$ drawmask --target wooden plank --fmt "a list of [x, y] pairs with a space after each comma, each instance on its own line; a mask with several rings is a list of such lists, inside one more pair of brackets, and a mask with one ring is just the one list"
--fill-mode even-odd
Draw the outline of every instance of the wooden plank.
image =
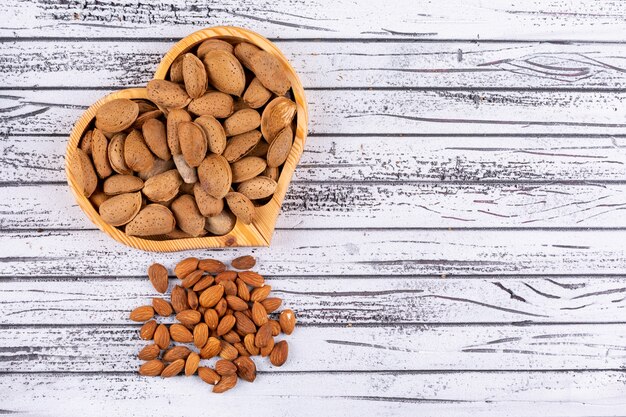
[[[299, 323], [307, 325], [337, 326], [400, 323], [478, 324], [482, 323], [503, 324], [514, 322], [561, 323], [624, 322], [623, 310], [625, 301], [626, 283], [623, 277], [564, 277], [541, 278], [531, 277], [423, 278], [378, 275], [374, 277], [357, 278], [336, 276], [286, 277], [269, 277], [268, 281], [276, 295], [284, 300], [283, 308], [292, 308], [297, 314]], [[141, 304], [149, 304], [152, 297], [162, 297], [153, 290], [145, 276], [146, 265], [135, 259], [132, 263], [142, 267], [143, 276], [128, 278], [85, 278], [79, 277], [39, 278], [29, 277], [17, 280], [5, 280], [0, 287], [1, 325], [52, 325], [81, 324], [85, 325], [128, 324], [128, 313]], [[115, 264], [111, 264], [108, 273], [117, 276]], [[172, 288], [178, 280], [173, 279], [170, 284]]]
[[[623, 231], [607, 230], [590, 233], [583, 231], [548, 231], [448, 230], [330, 230], [277, 230], [274, 234], [271, 248], [235, 248], [223, 250], [227, 259], [252, 253], [260, 259], [258, 269], [266, 274], [286, 276], [297, 275], [317, 276], [334, 275], [396, 275], [437, 274], [463, 276], [477, 274], [495, 275], [538, 274], [613, 274], [623, 272], [626, 267], [626, 250], [622, 242]], [[144, 274], [146, 266], [157, 260], [170, 264], [187, 256], [198, 255], [198, 251], [157, 254], [137, 251], [119, 244], [98, 230], [86, 231], [5, 231], [0, 234], [0, 247], [4, 248], [0, 258], [0, 276], [98, 276], [135, 276]], [[219, 251], [210, 251], [206, 256], [219, 256]]]
[[[488, 227], [509, 228], [563, 227], [570, 228], [604, 227], [609, 228], [626, 228], [626, 216], [617, 215], [625, 209], [626, 184], [510, 184], [452, 183], [448, 184], [426, 183], [317, 183], [295, 182], [290, 186], [276, 227], [294, 229], [331, 228], [468, 228]], [[95, 227], [78, 207], [67, 185], [4, 186], [1, 191], [7, 196], [0, 206], [0, 229], [95, 229]]]
[[372, 37], [418, 39], [524, 39], [557, 40], [587, 39], [592, 40], [622, 40], [623, 9], [620, 2], [558, 1], [520, 3], [476, 0], [464, 1], [431, 2], [397, 1], [384, 7], [372, 2], [341, 0], [330, 2], [309, 2], [302, 0], [269, 4], [261, 0], [243, 2], [236, 0], [211, 1], [189, 0], [183, 2], [168, 0], [153, 5], [128, 1], [68, 2], [57, 0], [44, 0], [15, 2], [4, 0], [0, 5], [0, 14], [5, 17], [0, 36], [13, 37], [35, 36], [62, 37], [117, 37], [135, 39], [141, 37], [182, 37], [203, 27], [219, 25], [231, 25], [247, 27], [270, 37], [290, 38], [297, 37], [325, 38], [360, 37]]
[[[565, 181], [626, 181], [626, 138], [620, 137], [448, 137], [312, 136], [308, 140], [293, 181], [311, 182], [332, 181], [386, 182], [429, 181], [437, 182], [458, 181], [558, 182]], [[0, 182], [23, 183], [52, 182], [65, 182], [64, 158], [67, 136], [9, 136], [0, 140]]]
[[454, 416], [471, 414], [475, 416], [612, 416], [623, 415], [626, 387], [624, 371], [532, 372], [495, 372], [400, 373], [396, 374], [375, 372], [357, 373], [272, 373], [259, 375], [253, 384], [243, 382], [225, 396], [211, 395], [210, 388], [198, 378], [177, 377], [173, 379], [150, 378], [124, 374], [0, 374], [0, 385], [9, 388], [0, 391], [3, 412], [31, 416], [53, 413], [66, 416], [108, 416], [112, 415], [151, 416], [164, 414], [199, 415], [208, 409], [233, 415], [275, 416], [354, 416], [373, 415], [387, 417], [400, 415], [441, 416]]
[[[497, 369], [501, 371], [538, 369], [547, 370], [572, 369], [618, 369], [622, 367], [626, 345], [626, 330], [624, 325], [579, 325], [571, 325], [518, 327], [514, 326], [455, 326], [451, 327], [429, 326], [389, 326], [338, 328], [301, 327], [287, 338], [289, 345], [289, 361], [282, 370], [290, 372], [348, 371], [383, 371], [488, 370]], [[70, 368], [73, 372], [134, 372], [142, 362], [136, 356], [137, 352], [148, 343], [138, 338], [138, 326], [49, 327], [33, 328], [13, 327], [4, 329], [0, 343], [0, 360], [3, 372], [63, 372]], [[259, 371], [273, 371], [267, 358], [253, 358]], [[202, 366], [212, 366], [215, 360], [202, 361]]]
[[[484, 88], [617, 89], [626, 86], [626, 44], [571, 43], [538, 43], [408, 42], [366, 41], [323, 42], [302, 40], [298, 42], [277, 41], [277, 46], [284, 52], [298, 72], [306, 88], [403, 87], [436, 88]], [[69, 42], [34, 40], [5, 42], [0, 44], [0, 66], [6, 85], [25, 88], [40, 87], [118, 87], [143, 86], [151, 79], [160, 60], [173, 44], [169, 41], [122, 42], [116, 41], [96, 42], [80, 39]]]
[[[608, 134], [622, 134], [626, 132], [626, 123], [618, 110], [626, 105], [626, 92], [605, 93], [601, 92], [491, 91], [355, 90], [307, 90], [310, 113], [310, 132], [316, 134], [407, 134], [411, 133], [430, 134], [520, 134], [546, 133], [573, 134], [593, 133]], [[109, 92], [105, 90], [34, 90], [0, 91], [0, 119], [3, 123], [0, 133], [39, 134], [67, 134], [86, 107]]]

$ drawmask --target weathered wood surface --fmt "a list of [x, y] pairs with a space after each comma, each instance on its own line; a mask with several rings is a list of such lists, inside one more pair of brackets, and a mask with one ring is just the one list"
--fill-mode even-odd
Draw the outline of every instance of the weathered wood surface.
[[342, 0], [329, 2], [298, 0], [287, 2], [269, 2], [265, 0], [239, 1], [164, 0], [158, 3], [145, 3], [126, 0], [119, 1], [3, 0], [0, 4], [0, 15], [5, 17], [0, 30], [0, 37], [104, 37], [125, 38], [182, 37], [205, 26], [230, 25], [247, 27], [273, 38], [346, 38], [467, 39], [479, 41], [487, 39], [592, 40], [623, 40], [624, 5], [618, 1], [594, 2], [579, 0], [565, 2], [557, 0], [533, 2], [454, 0], [443, 3], [403, 0], [385, 4], [363, 0], [356, 1]]
[[[304, 41], [276, 43], [289, 59], [301, 78], [305, 88], [396, 88], [409, 87], [414, 88], [575, 89], [621, 89], [626, 85], [626, 45], [622, 43], [509, 43], [353, 41], [328, 42]], [[68, 50], [67, 43], [50, 40], [26, 40], [0, 43], [0, 67], [6, 84], [14, 88], [51, 87], [119, 87], [142, 86], [151, 79], [160, 60], [174, 43], [170, 41], [83, 41], [79, 39]]]
[[[438, 324], [579, 323], [618, 323], [626, 329], [623, 307], [626, 302], [626, 287], [622, 276], [535, 277], [529, 276], [502, 277], [425, 278], [390, 276], [381, 274], [371, 277], [319, 276], [303, 277], [299, 276], [271, 277], [268, 281], [277, 295], [284, 299], [284, 307], [297, 310], [299, 323], [309, 326], [343, 326], [384, 325], [389, 323], [416, 324]], [[106, 324], [129, 325], [128, 313], [139, 305], [151, 303], [151, 297], [162, 297], [153, 290], [145, 276], [123, 278], [57, 277], [9, 279], [3, 280], [0, 295], [2, 313], [0, 325], [102, 325]]]

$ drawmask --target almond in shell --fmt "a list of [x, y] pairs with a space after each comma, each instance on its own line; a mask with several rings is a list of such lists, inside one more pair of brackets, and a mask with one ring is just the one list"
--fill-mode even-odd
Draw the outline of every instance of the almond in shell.
[[231, 95], [242, 96], [245, 86], [245, 74], [240, 62], [232, 53], [222, 50], [214, 49], [206, 53], [203, 58], [203, 61], [207, 71], [209, 82], [218, 90]]
[[76, 183], [76, 185], [79, 190], [84, 196], [89, 197], [93, 194], [96, 189], [98, 183], [98, 179], [94, 168], [90, 158], [82, 149], [77, 148], [74, 154], [72, 155], [68, 165], [68, 169], [72, 174]]
[[124, 158], [127, 166], [134, 171], [146, 171], [151, 169], [155, 161], [155, 157], [150, 151], [146, 144], [140, 131], [138, 130], [133, 130], [126, 138], [124, 145]]
[[119, 98], [104, 103], [96, 112], [96, 128], [111, 133], [121, 132], [131, 126], [137, 118], [139, 113], [139, 107], [137, 103], [125, 98]]
[[264, 50], [260, 50], [253, 54], [250, 59], [251, 69], [263, 85], [269, 90], [280, 96], [284, 95], [291, 87], [291, 83], [282, 64], [275, 56]]
[[265, 158], [268, 150], [269, 146], [268, 142], [264, 141], [259, 141], [259, 143], [246, 155], [249, 156], [255, 156], [263, 158]]
[[223, 155], [230, 164], [240, 159], [254, 149], [261, 139], [261, 132], [257, 130], [253, 130], [234, 136], [230, 139], [222, 155]]
[[222, 198], [215, 198], [210, 195], [201, 185], [202, 184], [198, 182], [194, 184], [193, 189], [194, 195], [198, 208], [203, 216], [207, 217], [219, 214], [224, 208], [224, 203]]
[[165, 80], [150, 80], [147, 85], [147, 93], [149, 99], [158, 105], [167, 109], [179, 109], [185, 107], [190, 103], [191, 99], [183, 87], [176, 83]]
[[138, 172], [137, 174], [141, 179], [145, 181], [150, 178], [172, 169], [176, 167], [172, 159], [168, 160], [164, 160], [156, 158], [153, 165], [149, 170], [145, 171]]
[[234, 136], [253, 130], [260, 126], [261, 122], [261, 116], [255, 109], [243, 109], [238, 111], [237, 111], [227, 118], [224, 122], [224, 130], [227, 136]]
[[218, 155], [223, 153], [227, 144], [226, 134], [220, 122], [212, 116], [207, 115], [196, 118], [194, 122], [203, 129], [207, 142], [209, 151]]
[[262, 174], [262, 175], [274, 180], [274, 181], [278, 181], [279, 177], [279, 168], [277, 167], [267, 167]]
[[186, 111], [182, 109], [176, 109], [169, 112], [167, 119], [167, 140], [168, 146], [170, 150], [172, 155], [177, 155], [182, 153], [179, 141], [178, 132], [178, 125], [183, 122], [187, 122], [191, 121], [191, 115]]
[[164, 160], [168, 160], [172, 157], [168, 147], [166, 129], [164, 123], [157, 119], [151, 119], [142, 124], [142, 133], [145, 141], [150, 150], [159, 158]]
[[265, 88], [258, 78], [255, 77], [251, 82], [245, 92], [243, 96], [243, 100], [250, 108], [255, 109], [262, 107], [272, 96], [272, 92]]
[[265, 160], [261, 158], [257, 157], [248, 157], [243, 158], [240, 160], [231, 164], [232, 176], [232, 183], [240, 183], [255, 177], [264, 171], [267, 165]]
[[182, 179], [176, 169], [173, 169], [157, 175], [150, 178], [145, 182], [143, 190], [144, 195], [150, 200], [156, 202], [165, 202], [171, 200], [178, 194], [180, 186], [182, 183]]
[[147, 121], [156, 119], [163, 115], [163, 111], [157, 109], [156, 110], [152, 110], [147, 112], [141, 113], [140, 114], [132, 125], [131, 127], [135, 129], [142, 129], [143, 126]]
[[225, 41], [218, 39], [208, 39], [200, 44], [200, 46], [198, 47], [196, 55], [202, 60], [208, 52], [214, 50], [223, 50], [232, 54], [235, 48], [229, 43]]
[[191, 167], [197, 167], [201, 163], [205, 156], [207, 151], [207, 140], [203, 131], [200, 127], [193, 122], [180, 122], [177, 127], [179, 143], [181, 150], [187, 164]]
[[182, 72], [185, 88], [188, 95], [192, 98], [198, 98], [206, 92], [207, 86], [207, 73], [203, 63], [198, 57], [191, 53], [187, 53], [183, 55]]
[[277, 182], [269, 177], [263, 176], [258, 176], [239, 184], [237, 191], [252, 200], [263, 199], [271, 196], [275, 191], [277, 187]]
[[127, 167], [124, 157], [124, 147], [127, 134], [123, 133], [118, 133], [112, 137], [109, 143], [108, 148], [108, 158], [110, 165], [114, 171], [120, 174], [131, 174], [132, 170]]
[[174, 228], [176, 223], [173, 213], [166, 207], [159, 204], [149, 204], [141, 210], [130, 223], [128, 223], [125, 230], [127, 235], [134, 236], [149, 236], [162, 235], [171, 232]]
[[263, 136], [268, 143], [271, 143], [275, 136], [277, 134], [286, 127], [290, 125], [296, 113], [297, 107], [294, 102], [284, 97], [277, 97], [270, 102], [265, 108], [262, 115], [261, 125], [261, 129]]
[[110, 198], [110, 196], [106, 195], [102, 190], [96, 189], [93, 194], [89, 197], [89, 199], [93, 206], [98, 210], [102, 203]]
[[183, 55], [180, 55], [175, 59], [170, 67], [169, 74], [169, 79], [174, 82], [180, 84], [184, 83], [183, 74]]
[[141, 193], [137, 192], [138, 193], [131, 193], [121, 194], [110, 198], [103, 203], [99, 209], [99, 214], [104, 221], [110, 225], [115, 226], [120, 226], [128, 223], [135, 218], [141, 209], [142, 201]]
[[206, 218], [205, 229], [209, 232], [215, 235], [220, 236], [228, 234], [235, 226], [236, 222], [236, 217], [232, 213], [227, 210], [223, 210], [222, 212], [217, 215]]
[[289, 155], [292, 147], [293, 139], [293, 133], [290, 127], [288, 125], [276, 135], [271, 143], [270, 143], [267, 154], [267, 163], [268, 167], [278, 167], [284, 163]]
[[99, 129], [94, 129], [92, 136], [92, 157], [97, 174], [101, 178], [106, 178], [111, 175], [113, 171], [109, 162], [108, 153], [108, 140]]
[[234, 102], [232, 96], [219, 91], [209, 91], [200, 97], [192, 100], [189, 104], [188, 109], [191, 113], [200, 116], [207, 115], [219, 118], [226, 118], [232, 114]]
[[138, 177], [130, 175], [124, 175], [119, 174], [108, 177], [104, 182], [103, 187], [104, 193], [108, 195], [116, 195], [125, 193], [129, 193], [141, 190], [143, 188], [144, 182]]
[[80, 142], [79, 146], [87, 155], [91, 155], [92, 137], [93, 132], [92, 130], [88, 130], [83, 136]]
[[255, 208], [252, 202], [244, 195], [240, 193], [236, 192], [229, 192], [225, 198], [229, 208], [235, 216], [245, 224], [250, 224], [254, 220], [255, 214]]
[[182, 195], [172, 202], [171, 209], [175, 216], [178, 227], [185, 232], [192, 236], [200, 236], [204, 231], [205, 219], [204, 218], [198, 209], [194, 197], [184, 194], [186, 195]]
[[233, 179], [230, 166], [227, 160], [222, 155], [211, 154], [204, 159], [198, 168], [198, 175], [201, 185], [208, 194], [217, 199], [222, 198], [228, 193]]
[[261, 50], [254, 45], [246, 42], [241, 42], [235, 46], [234, 51], [235, 55], [243, 65], [252, 70], [252, 56], [257, 52]]

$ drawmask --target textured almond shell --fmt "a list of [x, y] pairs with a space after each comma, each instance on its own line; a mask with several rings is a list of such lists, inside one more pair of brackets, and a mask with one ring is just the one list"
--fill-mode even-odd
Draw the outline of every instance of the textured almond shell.
[[236, 192], [229, 192], [225, 198], [229, 208], [236, 217], [245, 224], [250, 224], [254, 220], [255, 214], [255, 208], [252, 202], [244, 195], [240, 193]]
[[124, 157], [124, 150], [125, 140], [127, 135], [124, 133], [117, 133], [110, 141], [108, 147], [108, 159], [111, 166], [114, 171], [120, 174], [131, 174], [132, 170], [127, 167]]
[[98, 179], [92, 163], [89, 157], [82, 149], [78, 148], [76, 152], [68, 162], [68, 167], [75, 179], [80, 192], [86, 197], [92, 196], [98, 184]]
[[272, 92], [265, 88], [258, 78], [255, 77], [250, 83], [243, 96], [243, 101], [250, 107], [254, 109], [261, 107], [271, 98]]
[[92, 139], [93, 130], [88, 130], [83, 136], [80, 142], [79, 147], [81, 149], [88, 155], [91, 155]]
[[172, 157], [168, 146], [166, 128], [163, 122], [157, 119], [151, 119], [142, 124], [142, 133], [145, 141], [150, 150], [159, 158], [164, 160], [168, 160]]
[[133, 130], [125, 139], [124, 148], [124, 158], [127, 166], [134, 171], [146, 171], [151, 169], [155, 161], [155, 157], [150, 151], [145, 142], [141, 133], [137, 130]]
[[156, 175], [160, 174], [169, 170], [175, 168], [173, 160], [164, 160], [156, 158], [154, 163], [150, 170], [138, 172], [137, 174], [141, 179], [145, 181], [150, 178]]
[[198, 47], [196, 55], [202, 60], [206, 54], [210, 51], [215, 50], [223, 50], [228, 52], [232, 54], [235, 48], [229, 43], [225, 41], [218, 39], [208, 39], [200, 44], [200, 46]]
[[235, 46], [234, 51], [235, 55], [243, 65], [252, 70], [252, 56], [261, 49], [247, 42], [241, 42]]
[[261, 139], [261, 133], [257, 130], [251, 130], [251, 131], [235, 136], [229, 139], [227, 146], [223, 153], [223, 155], [230, 164], [240, 159], [254, 149]]
[[160, 110], [157, 109], [146, 112], [140, 114], [132, 125], [131, 127], [135, 129], [141, 129], [146, 122], [150, 120], [155, 119], [162, 116], [163, 114], [164, 113]]
[[174, 230], [176, 222], [173, 213], [166, 207], [159, 204], [150, 204], [139, 211], [139, 212], [131, 222], [127, 224], [125, 230], [127, 235], [134, 236], [148, 236], [163, 235], [171, 232]]
[[181, 154], [173, 156], [173, 160], [182, 178], [185, 183], [194, 183], [198, 181], [197, 169], [188, 165], [184, 158], [185, 157]]
[[172, 155], [176, 155], [181, 154], [181, 150], [178, 135], [178, 123], [184, 122], [191, 121], [191, 116], [186, 110], [180, 109], [177, 109], [170, 111], [167, 117], [166, 127], [167, 129], [167, 143], [169, 148]]
[[275, 167], [268, 167], [263, 171], [262, 175], [274, 180], [274, 181], [278, 181], [279, 177], [279, 168]]
[[92, 136], [92, 157], [97, 174], [101, 178], [106, 178], [111, 175], [113, 171], [109, 162], [108, 153], [108, 140], [99, 129], [94, 129]]
[[182, 72], [186, 93], [192, 98], [198, 98], [206, 92], [208, 84], [207, 73], [203, 63], [198, 57], [191, 53], [187, 53], [183, 55]]
[[158, 105], [168, 109], [177, 109], [185, 107], [190, 103], [191, 99], [183, 87], [176, 83], [165, 80], [150, 80], [147, 85], [147, 93], [149, 99]]
[[215, 235], [220, 236], [224, 235], [228, 233], [235, 227], [236, 223], [236, 218], [233, 214], [226, 210], [224, 210], [217, 215], [206, 218], [205, 229], [209, 232]]
[[173, 169], [154, 176], [146, 180], [142, 192], [150, 200], [156, 202], [166, 202], [174, 198], [178, 194], [180, 186], [183, 182], [180, 175], [176, 169]]
[[290, 125], [296, 113], [297, 108], [294, 102], [284, 97], [277, 97], [270, 102], [265, 108], [262, 115], [261, 125], [261, 129], [263, 136], [268, 143], [271, 143], [276, 134], [277, 134], [285, 127]]
[[225, 93], [237, 96], [241, 96], [245, 88], [245, 74], [242, 66], [238, 59], [231, 53], [223, 50], [216, 49], [207, 52], [203, 58], [203, 61], [206, 68], [209, 81], [216, 89]]
[[205, 220], [196, 204], [194, 197], [185, 194], [180, 196], [172, 202], [171, 209], [175, 216], [178, 227], [184, 232], [192, 236], [198, 236], [204, 233]]
[[217, 215], [222, 211], [224, 207], [224, 203], [222, 198], [214, 198], [202, 187], [200, 182], [196, 182], [193, 187], [193, 193], [199, 210], [202, 215], [206, 217], [211, 216]]
[[201, 184], [207, 193], [215, 198], [222, 198], [229, 192], [232, 181], [232, 175], [229, 163], [224, 157], [220, 155], [213, 154], [206, 157], [202, 162], [198, 168], [198, 176]]
[[220, 122], [212, 116], [207, 115], [205, 116], [201, 116], [195, 119], [195, 123], [200, 126], [203, 130], [206, 138], [209, 151], [216, 154], [222, 154], [227, 146], [227, 141], [225, 132]]
[[265, 160], [261, 158], [257, 157], [244, 157], [244, 158], [232, 164], [231, 163], [232, 178], [232, 182], [237, 183], [242, 182], [255, 177], [264, 171], [267, 165]]
[[251, 69], [262, 84], [269, 90], [280, 96], [284, 95], [291, 88], [291, 84], [285, 70], [280, 62], [275, 56], [264, 50], [259, 50], [250, 57], [250, 61]]
[[110, 133], [116, 133], [124, 130], [131, 126], [135, 121], [139, 113], [139, 108], [138, 104], [129, 99], [123, 98], [118, 98], [105, 103], [96, 111], [96, 120], [95, 124], [97, 128]]
[[184, 82], [183, 75], [183, 55], [182, 55], [175, 59], [170, 68], [169, 77], [170, 81], [174, 82], [179, 84]]
[[265, 158], [269, 147], [269, 145], [264, 139], [263, 141], [259, 141], [259, 143], [246, 155], [249, 156], [255, 156], [263, 158]]
[[203, 131], [200, 127], [193, 122], [182, 122], [178, 124], [178, 137], [181, 150], [187, 164], [191, 167], [197, 167], [201, 163], [205, 156], [207, 151], [207, 140]]
[[290, 153], [293, 141], [293, 132], [291, 128], [287, 126], [277, 134], [269, 146], [266, 159], [268, 167], [278, 167], [285, 162]]
[[142, 202], [141, 193], [137, 192], [133, 193], [127, 193], [114, 196], [108, 199], [101, 204], [99, 210], [99, 214], [104, 221], [110, 225], [115, 226], [120, 226], [128, 223], [137, 215], [141, 208]]
[[209, 91], [202, 96], [193, 100], [189, 103], [188, 110], [192, 113], [199, 116], [208, 115], [218, 118], [225, 118], [232, 114], [234, 101], [231, 95], [218, 91]]
[[251, 109], [242, 109], [234, 113], [225, 120], [223, 125], [226, 136], [234, 136], [253, 130], [260, 126], [261, 122], [261, 117], [257, 110]]
[[138, 191], [142, 189], [144, 184], [143, 180], [141, 178], [131, 175], [127, 175], [117, 174], [109, 177], [104, 181], [103, 188], [104, 193], [108, 195], [116, 195], [125, 193], [129, 193]]
[[277, 187], [277, 182], [271, 178], [264, 176], [258, 176], [239, 184], [237, 191], [252, 200], [267, 198], [273, 194]]

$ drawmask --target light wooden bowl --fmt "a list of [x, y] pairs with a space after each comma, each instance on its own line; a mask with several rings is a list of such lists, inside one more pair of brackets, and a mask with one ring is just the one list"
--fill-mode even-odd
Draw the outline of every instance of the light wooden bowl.
[[249, 226], [237, 221], [235, 228], [228, 235], [166, 240], [157, 240], [128, 236], [123, 231], [104, 222], [89, 200], [80, 192], [75, 179], [69, 169], [67, 162], [76, 152], [81, 138], [92, 122], [98, 108], [108, 101], [118, 98], [147, 99], [146, 88], [125, 89], [111, 94], [103, 98], [90, 107], [76, 123], [71, 133], [66, 153], [66, 173], [69, 185], [80, 207], [97, 227], [119, 242], [138, 249], [149, 251], [166, 252], [205, 248], [217, 248], [241, 246], [269, 246], [283, 200], [295, 169], [302, 154], [307, 135], [308, 123], [307, 105], [303, 87], [295, 71], [277, 47], [267, 39], [253, 32], [241, 28], [231, 27], [216, 27], [202, 30], [189, 35], [174, 45], [162, 60], [155, 73], [155, 79], [164, 79], [173, 61], [182, 53], [186, 52], [208, 38], [219, 38], [233, 42], [244, 41], [252, 43], [276, 56], [283, 65], [291, 82], [293, 98], [297, 105], [297, 116], [294, 143], [289, 156], [282, 168], [276, 191], [268, 203], [257, 208], [255, 219]]

